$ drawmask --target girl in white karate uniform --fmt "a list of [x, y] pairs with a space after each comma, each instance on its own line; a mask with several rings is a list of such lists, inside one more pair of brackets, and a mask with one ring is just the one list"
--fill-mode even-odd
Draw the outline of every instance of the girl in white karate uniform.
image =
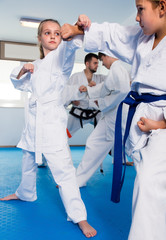
[[[124, 61], [132, 65], [132, 69], [131, 73], [132, 81], [131, 89], [140, 95], [144, 93], [155, 95], [166, 95], [166, 0], [136, 0], [137, 13], [136, 20], [140, 25], [125, 27], [118, 24], [110, 23], [106, 22], [102, 24], [93, 23], [88, 30], [84, 32], [85, 49], [89, 51], [106, 51]], [[150, 103], [141, 103], [137, 106], [135, 114], [132, 121], [129, 136], [126, 145], [126, 149], [128, 153], [134, 160], [137, 173], [134, 186], [133, 199], [132, 222], [128, 240], [166, 240], [166, 149], [165, 145], [166, 141], [166, 129], [159, 129], [146, 132], [141, 131], [137, 124], [142, 116], [156, 121], [165, 121], [166, 117], [166, 100], [161, 100]], [[68, 26], [70, 35], [77, 35], [76, 26]], [[86, 20], [84, 21], [78, 20], [77, 24], [81, 27], [82, 23], [86, 24], [91, 23]], [[62, 37], [67, 37], [66, 33]]]
[[78, 37], [69, 42], [61, 41], [61, 28], [57, 20], [47, 19], [40, 23], [38, 30], [38, 38], [40, 45], [41, 58], [32, 63], [26, 63], [23, 67], [15, 69], [10, 76], [14, 87], [22, 91], [31, 92], [27, 117], [26, 125], [19, 143], [18, 147], [23, 148], [22, 180], [20, 185], [15, 193], [0, 200], [7, 200], [18, 199], [26, 201], [34, 201], [37, 199], [36, 188], [36, 179], [37, 163], [40, 163], [42, 159], [42, 154], [44, 155], [55, 181], [59, 186], [59, 191], [69, 220], [77, 223], [86, 237], [92, 237], [96, 235], [96, 230], [89, 225], [86, 220], [87, 218], [86, 210], [83, 202], [81, 199], [79, 188], [76, 181], [75, 170], [71, 158], [67, 140], [66, 128], [67, 124], [67, 115], [63, 105], [62, 92], [66, 81], [70, 76], [74, 62], [75, 50], [82, 46], [82, 39]]

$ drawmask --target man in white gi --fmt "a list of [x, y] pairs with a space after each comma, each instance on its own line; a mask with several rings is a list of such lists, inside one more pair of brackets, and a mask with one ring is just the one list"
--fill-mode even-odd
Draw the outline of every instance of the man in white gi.
[[[76, 171], [77, 181], [80, 187], [85, 186], [90, 177], [91, 177], [103, 161], [111, 149], [113, 149], [114, 141], [114, 137], [115, 123], [117, 108], [119, 104], [125, 97], [130, 90], [130, 79], [129, 74], [125, 67], [123, 67], [120, 61], [116, 58], [111, 57], [106, 55], [102, 53], [99, 53], [99, 58], [103, 63], [106, 68], [110, 70], [107, 77], [106, 77], [105, 81], [93, 87], [83, 86], [79, 89], [82, 91], [88, 92], [89, 98], [93, 101], [97, 101], [96, 103], [101, 110], [103, 114], [96, 127], [91, 134], [88, 139], [86, 143], [86, 148], [81, 162], [78, 167]], [[131, 164], [129, 161], [127, 164]]]
[[[67, 129], [68, 129], [71, 136], [82, 127], [83, 129], [83, 125], [88, 124], [88, 123], [96, 125], [100, 118], [101, 118], [101, 114], [100, 110], [93, 100], [89, 99], [87, 95], [82, 93], [80, 93], [79, 88], [81, 85], [89, 86], [88, 85], [92, 86], [102, 82], [105, 80], [106, 76], [101, 74], [94, 74], [97, 70], [99, 62], [98, 61], [98, 55], [97, 55], [93, 53], [89, 53], [84, 57], [85, 69], [81, 72], [75, 73], [71, 76], [69, 80], [65, 86], [62, 93], [62, 97], [65, 108], [66, 107], [72, 103], [72, 107], [70, 111], [68, 116], [68, 120]], [[44, 167], [47, 165], [45, 160], [43, 156], [42, 160], [42, 164], [38, 164], [38, 167]]]
[[[83, 125], [90, 123], [95, 125], [96, 126], [97, 123], [101, 116], [101, 114], [100, 110], [95, 104], [92, 100], [87, 97], [82, 100], [78, 101], [73, 101], [72, 104], [72, 108], [69, 113], [68, 122], [68, 123], [67, 127], [71, 135], [72, 135], [82, 127], [83, 129]], [[98, 65], [98, 57], [96, 54], [92, 53], [88, 53], [85, 57], [84, 61], [85, 65], [85, 69], [81, 72], [76, 73], [71, 76], [69, 81], [68, 84], [72, 86], [75, 85], [79, 86], [83, 85], [87, 86], [90, 85], [95, 85], [104, 81], [106, 76], [101, 74], [93, 74], [97, 71]]]

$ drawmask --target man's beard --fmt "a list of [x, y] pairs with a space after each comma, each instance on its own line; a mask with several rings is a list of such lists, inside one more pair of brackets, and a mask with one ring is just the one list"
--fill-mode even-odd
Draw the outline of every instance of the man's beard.
[[92, 72], [90, 73], [94, 73], [98, 70], [90, 69], [88, 69]]

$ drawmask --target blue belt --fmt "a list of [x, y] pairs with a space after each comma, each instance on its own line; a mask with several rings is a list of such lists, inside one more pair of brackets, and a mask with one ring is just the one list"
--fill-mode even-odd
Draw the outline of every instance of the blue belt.
[[[123, 185], [125, 174], [126, 165], [125, 163], [124, 165], [124, 169], [122, 169], [123, 167], [122, 161], [124, 158], [124, 162], [126, 163], [125, 154], [125, 146], [126, 140], [129, 134], [130, 127], [132, 119], [136, 109], [136, 106], [142, 102], [146, 103], [153, 102], [161, 100], [166, 100], [166, 95], [156, 96], [158, 95], [144, 94], [140, 95], [136, 92], [130, 91], [127, 96], [120, 104], [118, 108], [116, 119], [115, 129], [115, 133], [114, 154], [114, 158], [113, 177], [112, 186], [111, 201], [118, 203], [120, 200], [120, 193]], [[122, 128], [121, 124], [122, 118], [122, 111], [123, 103], [125, 103], [129, 105], [129, 109], [126, 126], [124, 137], [122, 143]]]

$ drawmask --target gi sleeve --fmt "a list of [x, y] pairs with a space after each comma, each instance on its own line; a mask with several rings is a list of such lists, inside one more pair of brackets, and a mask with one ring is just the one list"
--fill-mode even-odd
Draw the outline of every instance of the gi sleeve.
[[63, 103], [66, 108], [72, 101], [76, 101], [83, 100], [87, 95], [88, 94], [83, 92], [82, 94], [79, 90], [79, 86], [77, 85], [70, 85], [66, 84], [63, 90], [62, 95]]
[[11, 81], [15, 88], [22, 91], [28, 92], [32, 92], [31, 85], [31, 73], [26, 73], [23, 75], [22, 75], [20, 79], [17, 79], [17, 77], [19, 73], [22, 68], [22, 66], [18, 66], [20, 67], [16, 67], [12, 72], [10, 76]]
[[103, 24], [92, 23], [91, 27], [85, 31], [84, 42], [85, 46], [84, 44], [85, 51], [102, 52], [109, 56], [115, 57], [130, 64], [132, 63], [137, 45], [138, 40], [140, 35], [141, 35], [142, 31], [140, 27], [136, 25], [134, 26], [129, 26], [127, 27], [119, 25], [120, 24], [104, 22]]
[[108, 111], [117, 107], [120, 103], [126, 96], [130, 90], [130, 80], [129, 75], [126, 69], [122, 66], [121, 67], [120, 61], [115, 61], [111, 67], [111, 68], [105, 82], [104, 82], [93, 87], [88, 87], [88, 93], [89, 97], [94, 99], [98, 98], [98, 101], [99, 109], [104, 112]]
[[69, 41], [63, 41], [63, 52], [61, 53], [63, 57], [62, 69], [63, 73], [69, 77], [71, 74], [73, 67], [75, 58], [75, 54], [76, 50], [82, 47], [83, 45], [83, 36], [81, 35], [77, 35], [73, 40]]

